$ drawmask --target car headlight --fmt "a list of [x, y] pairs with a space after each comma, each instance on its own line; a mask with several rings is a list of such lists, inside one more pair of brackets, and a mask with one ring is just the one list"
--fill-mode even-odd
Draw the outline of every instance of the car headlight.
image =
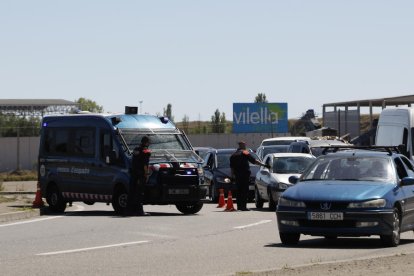
[[279, 183], [278, 186], [280, 190], [285, 190], [291, 186], [292, 186], [292, 185], [284, 183]]
[[386, 203], [386, 200], [384, 199], [374, 199], [376, 200], [372, 200], [361, 202], [354, 202], [349, 204], [348, 207], [349, 208], [381, 208], [385, 207]]
[[278, 206], [291, 207], [302, 208], [306, 207], [305, 203], [301, 201], [288, 200], [288, 199], [281, 197], [280, 197], [278, 202]]
[[217, 177], [217, 181], [223, 183], [231, 183], [231, 179], [227, 177]]

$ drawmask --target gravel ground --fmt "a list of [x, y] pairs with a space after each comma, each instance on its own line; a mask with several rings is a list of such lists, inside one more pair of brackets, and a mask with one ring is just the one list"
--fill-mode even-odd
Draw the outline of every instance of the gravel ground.
[[[414, 253], [409, 254], [403, 254], [370, 259], [348, 261], [344, 262], [326, 263], [316, 264], [308, 266], [292, 267], [286, 267], [280, 270], [271, 271], [265, 272], [244, 274], [242, 275], [267, 276], [311, 276], [318, 275], [341, 276], [345, 275], [362, 276], [375, 276], [382, 275], [387, 276], [414, 275]], [[240, 276], [243, 274], [235, 274]]]

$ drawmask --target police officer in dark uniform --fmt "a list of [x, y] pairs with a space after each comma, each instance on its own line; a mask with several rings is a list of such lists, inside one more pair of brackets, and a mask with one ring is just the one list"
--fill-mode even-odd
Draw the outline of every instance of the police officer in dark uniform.
[[127, 206], [127, 215], [139, 215], [137, 216], [150, 215], [145, 213], [143, 209], [143, 202], [145, 183], [147, 182], [148, 172], [148, 168], [149, 160], [152, 152], [148, 149], [150, 142], [149, 138], [146, 136], [142, 137], [140, 146], [135, 147], [133, 152], [132, 159], [131, 173], [130, 188], [128, 195]]
[[243, 211], [250, 211], [246, 206], [248, 197], [250, 177], [251, 173], [250, 169], [249, 162], [255, 164], [268, 167], [265, 164], [254, 158], [246, 148], [246, 143], [243, 141], [238, 142], [239, 148], [230, 156], [230, 165], [232, 172], [233, 179], [235, 179], [237, 188], [237, 209]]

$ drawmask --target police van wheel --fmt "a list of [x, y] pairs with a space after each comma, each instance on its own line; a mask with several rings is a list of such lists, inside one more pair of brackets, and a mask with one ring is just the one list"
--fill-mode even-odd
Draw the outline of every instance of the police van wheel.
[[59, 191], [56, 185], [54, 185], [50, 187], [47, 192], [46, 200], [49, 206], [50, 207], [48, 208], [54, 212], [58, 212], [60, 213], [65, 211], [66, 207], [66, 202], [63, 197], [61, 193]]
[[127, 207], [127, 203], [128, 195], [124, 188], [120, 188], [118, 189], [117, 189], [113, 196], [112, 201], [112, 205], [115, 212], [115, 213], [119, 214], [123, 214], [125, 211]]
[[185, 204], [187, 203], [181, 204], [176, 204], [176, 208], [181, 212], [184, 214], [193, 214], [197, 213], [202, 209], [203, 205], [203, 203], [199, 202], [195, 203], [191, 203]]

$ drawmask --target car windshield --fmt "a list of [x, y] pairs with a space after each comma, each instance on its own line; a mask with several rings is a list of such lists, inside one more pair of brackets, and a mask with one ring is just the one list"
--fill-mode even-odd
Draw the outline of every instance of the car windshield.
[[392, 166], [388, 158], [374, 157], [366, 157], [344, 156], [327, 156], [325, 157], [319, 157], [309, 169], [305, 173], [302, 177], [302, 180], [346, 180], [367, 181], [392, 182], [396, 179], [395, 171]]
[[304, 157], [277, 157], [279, 158], [274, 158], [273, 163], [273, 173], [282, 174], [300, 174], [304, 172], [315, 159], [314, 158]]
[[221, 153], [217, 154], [217, 167], [220, 168], [229, 168], [230, 166], [230, 157], [232, 153]]
[[289, 147], [288, 145], [282, 145], [280, 146], [264, 147], [263, 150], [263, 154], [261, 155], [266, 156], [267, 154], [274, 153], [287, 152]]
[[264, 141], [262, 142], [262, 146], [275, 145], [289, 145], [293, 142], [295, 141], [291, 140], [270, 140], [268, 141]]

